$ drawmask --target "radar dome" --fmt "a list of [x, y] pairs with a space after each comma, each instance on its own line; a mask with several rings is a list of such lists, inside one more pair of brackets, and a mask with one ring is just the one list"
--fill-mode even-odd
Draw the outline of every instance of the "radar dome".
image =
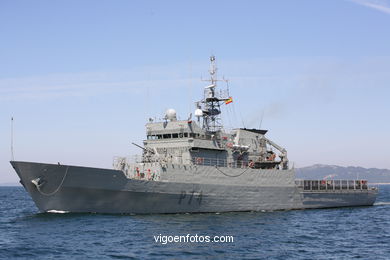
[[203, 116], [203, 111], [200, 109], [196, 109], [195, 111], [195, 115], [196, 117], [200, 117]]
[[166, 116], [165, 114], [166, 119], [170, 120], [171, 121], [176, 121], [177, 119], [176, 115], [176, 111], [173, 109], [168, 109], [166, 112]]

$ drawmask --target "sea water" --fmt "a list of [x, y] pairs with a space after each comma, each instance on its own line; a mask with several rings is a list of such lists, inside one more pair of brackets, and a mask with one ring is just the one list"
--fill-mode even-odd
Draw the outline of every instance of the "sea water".
[[[159, 259], [163, 258], [174, 259], [298, 259], [390, 259], [390, 185], [382, 185], [376, 204], [370, 207], [354, 207], [327, 209], [299, 210], [267, 212], [245, 212], [241, 213], [130, 215], [92, 214], [75, 214], [63, 212], [39, 213], [31, 199], [22, 187], [0, 187], [0, 259]], [[232, 238], [232, 241], [224, 242], [167, 241], [170, 236], [172, 240], [175, 236], [185, 238], [222, 236]]]

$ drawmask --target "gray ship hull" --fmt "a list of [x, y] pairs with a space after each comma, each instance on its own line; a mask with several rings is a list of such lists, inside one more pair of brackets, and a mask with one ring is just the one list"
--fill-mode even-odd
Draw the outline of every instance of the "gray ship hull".
[[129, 213], [140, 214], [163, 213], [219, 212], [302, 209], [309, 208], [322, 208], [352, 206], [366, 206], [373, 205], [377, 194], [376, 190], [337, 191], [321, 192], [307, 192], [295, 185], [293, 170], [284, 171], [260, 170], [235, 171], [213, 167], [180, 167], [173, 165], [168, 166], [164, 169], [156, 165], [142, 165], [143, 168], [148, 167], [155, 172], [162, 171], [158, 180], [135, 179], [130, 177], [134, 170], [124, 171], [74, 166], [12, 161], [12, 165], [19, 176], [24, 187], [31, 196], [39, 210], [43, 212], [52, 211], [112, 213]]

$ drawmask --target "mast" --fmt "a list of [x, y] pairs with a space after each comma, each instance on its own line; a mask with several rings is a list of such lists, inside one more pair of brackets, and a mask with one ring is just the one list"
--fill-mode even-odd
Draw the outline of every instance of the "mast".
[[201, 116], [203, 119], [203, 127], [206, 131], [214, 133], [220, 131], [223, 127], [221, 117], [221, 103], [229, 99], [221, 92], [217, 93], [216, 89], [218, 81], [223, 81], [227, 82], [227, 80], [217, 78], [217, 69], [215, 61], [215, 56], [210, 56], [210, 68], [209, 70], [210, 78], [202, 81], [208, 81], [211, 84], [204, 88], [204, 96], [202, 100], [196, 103], [197, 109], [201, 111]]

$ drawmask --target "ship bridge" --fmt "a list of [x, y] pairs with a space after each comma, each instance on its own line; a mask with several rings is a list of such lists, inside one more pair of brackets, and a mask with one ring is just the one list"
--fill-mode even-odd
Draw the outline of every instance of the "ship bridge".
[[226, 159], [226, 151], [219, 139], [215, 134], [211, 134], [199, 127], [196, 122], [189, 120], [181, 120], [179, 121], [173, 121], [153, 122], [146, 124], [147, 134], [147, 138], [144, 142], [144, 145], [147, 150], [152, 151], [160, 156], [167, 157], [175, 163], [190, 164], [194, 157], [209, 157], [213, 158]]

